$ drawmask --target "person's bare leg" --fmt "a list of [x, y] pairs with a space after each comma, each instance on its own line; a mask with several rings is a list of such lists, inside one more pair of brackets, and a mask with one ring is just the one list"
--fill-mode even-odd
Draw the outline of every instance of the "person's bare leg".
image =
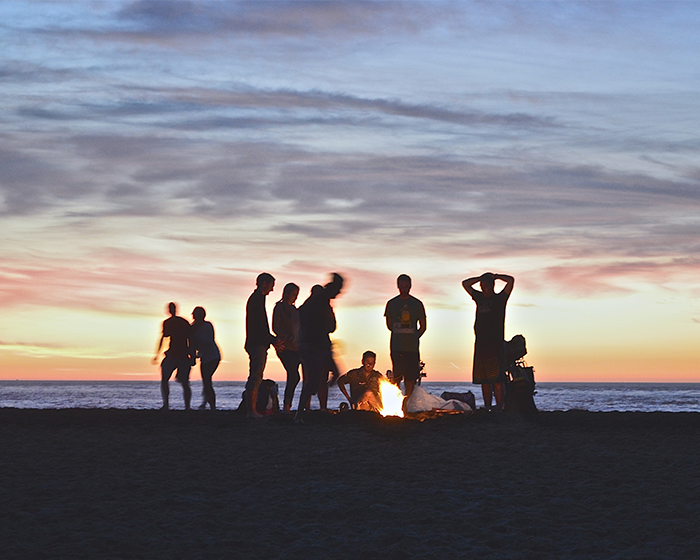
[[185, 410], [191, 410], [191, 398], [192, 394], [190, 385], [188, 380], [182, 382], [185, 406]]
[[504, 387], [503, 383], [495, 383], [493, 387], [494, 387], [494, 392], [496, 403], [497, 410], [502, 410], [503, 408]]
[[327, 410], [328, 394], [328, 386], [327, 379], [325, 380], [322, 379], [319, 386], [318, 393], [318, 397], [320, 408], [321, 410], [325, 411]]
[[161, 382], [161, 392], [163, 403], [162, 409], [166, 410], [169, 409], [169, 380], [162, 377]]
[[256, 409], [256, 405], [258, 393], [258, 389], [254, 389], [256, 390], [246, 391], [246, 400], [247, 416], [250, 418], [262, 418], [262, 415], [258, 413]]
[[299, 402], [295, 416], [294, 421], [296, 423], [304, 423], [304, 414], [305, 410], [310, 409], [311, 394], [307, 389], [305, 392], [305, 388], [306, 387], [302, 386], [302, 390], [300, 395]]
[[414, 380], [404, 379], [405, 393], [406, 398], [410, 397], [415, 387], [416, 383]]
[[492, 389], [490, 384], [481, 384], [484, 406], [486, 410], [490, 410], [492, 403]]

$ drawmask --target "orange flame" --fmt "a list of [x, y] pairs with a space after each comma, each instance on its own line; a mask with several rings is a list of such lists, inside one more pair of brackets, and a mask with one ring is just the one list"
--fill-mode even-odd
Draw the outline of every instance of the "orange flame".
[[380, 397], [382, 405], [379, 411], [382, 416], [392, 416], [405, 417], [402, 408], [404, 396], [399, 388], [387, 380], [383, 378], [379, 380]]

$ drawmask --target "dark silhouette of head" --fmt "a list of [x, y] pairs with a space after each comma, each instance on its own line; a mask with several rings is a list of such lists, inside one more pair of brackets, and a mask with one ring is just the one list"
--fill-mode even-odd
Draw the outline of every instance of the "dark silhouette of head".
[[193, 317], [196, 323], [204, 320], [206, 316], [206, 312], [204, 308], [199, 306], [198, 306], [193, 309], [192, 314]]
[[174, 302], [170, 302], [168, 305], [168, 312], [169, 312], [171, 316], [175, 316], [177, 312], [177, 306]]
[[299, 286], [293, 283], [289, 283], [284, 286], [283, 291], [282, 297], [280, 301], [288, 303], [293, 304], [297, 297], [299, 293]]
[[270, 273], [264, 272], [260, 273], [256, 279], [256, 285], [259, 290], [264, 294], [262, 295], [267, 295], [274, 290], [275, 279]]
[[481, 291], [487, 296], [491, 296], [494, 292], [495, 278], [494, 274], [490, 272], [486, 272], [480, 276], [480, 283]]
[[311, 287], [310, 294], [312, 296], [316, 296], [324, 292], [324, 287], [320, 285], [317, 284]]
[[397, 277], [397, 286], [402, 297], [408, 297], [412, 284], [411, 278], [406, 274], [402, 274]]
[[332, 279], [329, 283], [324, 286], [325, 291], [329, 298], [329, 299], [333, 299], [338, 296], [342, 289], [344, 282], [343, 277], [339, 274], [334, 272], [332, 275]]

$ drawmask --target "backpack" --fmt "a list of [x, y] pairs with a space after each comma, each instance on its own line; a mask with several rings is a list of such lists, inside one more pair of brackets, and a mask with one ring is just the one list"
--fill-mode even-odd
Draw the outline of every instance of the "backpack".
[[272, 380], [264, 379], [261, 383], [259, 389], [256, 404], [257, 413], [265, 415], [271, 415], [280, 411], [279, 402], [279, 389], [277, 383]]
[[519, 360], [507, 367], [507, 377], [508, 381], [505, 387], [505, 396], [504, 409], [509, 412], [518, 412], [524, 414], [532, 414], [537, 412], [537, 408], [534, 401], [535, 390], [534, 369], [532, 366], [527, 366], [524, 361]]
[[[271, 415], [280, 411], [279, 402], [279, 387], [275, 381], [268, 379], [263, 379], [259, 387], [256, 403], [256, 409], [259, 414], [266, 415]], [[245, 411], [246, 391], [242, 393], [242, 401], [238, 408], [239, 411]]]

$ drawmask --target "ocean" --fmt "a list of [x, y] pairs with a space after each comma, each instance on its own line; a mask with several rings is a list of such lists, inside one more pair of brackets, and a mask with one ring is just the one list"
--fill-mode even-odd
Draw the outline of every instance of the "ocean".
[[[567, 410], [581, 410], [607, 412], [613, 411], [670, 412], [700, 412], [700, 383], [538, 383], [535, 401], [538, 409], [544, 411]], [[0, 381], [0, 408], [41, 409], [68, 408], [157, 409], [162, 405], [158, 381]], [[238, 408], [244, 388], [244, 382], [214, 382], [218, 409], [233, 410]], [[477, 407], [482, 405], [480, 388], [469, 383], [423, 382], [422, 387], [438, 397], [443, 391], [460, 392], [472, 391], [476, 395]], [[181, 389], [177, 383], [171, 381], [170, 404], [173, 409], [184, 409]], [[329, 408], [336, 410], [344, 398], [337, 387], [333, 386], [329, 392]], [[201, 401], [201, 382], [192, 381], [193, 396], [192, 403], [195, 409]], [[280, 401], [284, 391], [284, 381], [279, 385]], [[300, 385], [295, 394], [294, 409], [297, 403], [300, 389]], [[312, 400], [312, 408], [318, 408], [318, 402], [315, 396]]]

